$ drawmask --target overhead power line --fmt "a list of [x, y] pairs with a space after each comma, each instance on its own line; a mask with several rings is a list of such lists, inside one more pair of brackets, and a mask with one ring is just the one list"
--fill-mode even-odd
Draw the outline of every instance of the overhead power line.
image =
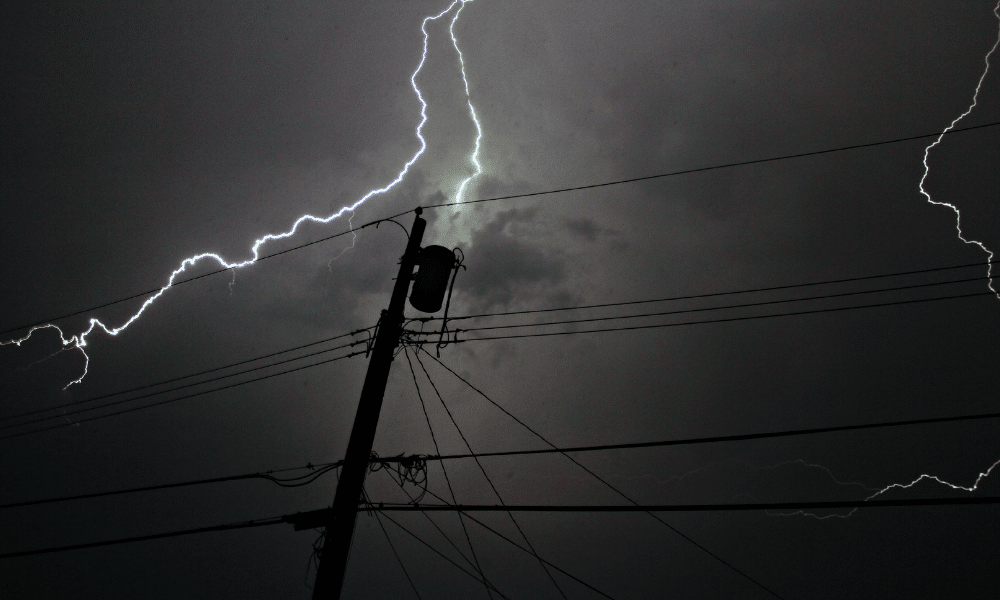
[[833, 501], [709, 504], [605, 505], [481, 505], [411, 504], [391, 505], [382, 503], [367, 507], [370, 511], [389, 512], [502, 512], [508, 510], [515, 512], [559, 512], [582, 513], [605, 512], [609, 513], [654, 512], [718, 512], [772, 510], [814, 510], [856, 508], [888, 508], [934, 506], [967, 506], [1000, 504], [1000, 496], [981, 496], [977, 497], [931, 498], [885, 500]]
[[[723, 504], [609, 505], [468, 505], [422, 504], [389, 505], [382, 503], [362, 505], [357, 508], [358, 512], [502, 512], [508, 510], [514, 512], [571, 512], [575, 513], [670, 512], [717, 512], [771, 510], [813, 510], [851, 508], [892, 508], [896, 507], [992, 505], [1000, 503], [1000, 496], [976, 497], [855, 501]], [[277, 517], [139, 536], [5, 553], [0, 554], [0, 560], [13, 558], [130, 543], [219, 531], [225, 531], [283, 524], [295, 524], [300, 521], [320, 521], [330, 514], [331, 509], [321, 509], [316, 511], [303, 512]]]
[[537, 196], [605, 187], [710, 171], [820, 155], [850, 150], [867, 148], [935, 137], [997, 126], [1000, 122], [992, 122], [981, 125], [945, 131], [852, 145], [842, 146], [826, 149], [777, 156], [674, 171], [638, 177], [544, 191], [511, 195], [482, 199], [431, 205], [423, 208], [434, 208], [468, 204], [472, 204]]
[[363, 350], [344, 355], [254, 378], [214, 388], [160, 401], [146, 405], [128, 408], [110, 413], [97, 415], [81, 419], [71, 423], [62, 423], [50, 426], [22, 432], [17, 432], [0, 437], [0, 441], [72, 426], [78, 424], [97, 420], [163, 405], [212, 393], [229, 389], [318, 366], [363, 354]]
[[[473, 454], [421, 455], [425, 460], [448, 460], [513, 456], [522, 456], [546, 454], [621, 450], [728, 442], [735, 442], [851, 431], [993, 419], [1000, 419], [1000, 412], [994, 412], [943, 417], [917, 419], [767, 432], [625, 443], [550, 448], [530, 450], [516, 450], [478, 453]], [[300, 470], [317, 470], [340, 465], [341, 460], [275, 470], [264, 471], [217, 478], [194, 480], [149, 486], [17, 502], [0, 505], [2, 509], [156, 490], [259, 478], [267, 478], [275, 474]], [[412, 460], [412, 456], [372, 458], [371, 463], [391, 463]]]
[[[645, 513], [671, 531], [741, 577], [780, 600], [784, 600], [782, 596], [739, 568], [652, 512]], [[552, 448], [557, 448], [554, 444], [499, 404], [466, 379], [421, 347], [419, 349], [488, 402]], [[566, 453], [561, 453], [564, 457], [631, 504], [638, 507], [639, 503], [593, 471]]]
[[[954, 129], [947, 131], [837, 147], [833, 148], [709, 166], [591, 184], [480, 199], [455, 203], [446, 203], [424, 206], [425, 209], [526, 198], [560, 193], [618, 185], [708, 171], [772, 162], [911, 141], [944, 135], [951, 135], [1000, 125], [999, 121], [976, 126]], [[161, 286], [113, 300], [45, 319], [7, 328], [0, 333], [5, 334], [38, 325], [57, 321], [131, 300], [154, 294], [162, 290]], [[388, 217], [375, 220], [353, 227], [345, 231], [259, 257], [257, 262], [269, 259], [327, 241], [397, 218], [412, 211], [407, 210]], [[209, 272], [172, 283], [173, 287], [214, 275], [226, 272], [231, 269], [220, 268]]]
[[[423, 455], [424, 460], [447, 460], [564, 453], [621, 450], [728, 442], [735, 442], [851, 431], [993, 419], [1000, 418], [999, 412], [955, 416], [880, 422], [874, 423], [742, 434], [611, 444], [549, 448], [532, 450], [517, 450], [463, 454], [439, 455]], [[196, 480], [117, 490], [12, 503], [0, 505], [1, 509], [155, 490], [258, 478], [268, 478], [274, 474], [306, 469], [315, 470], [341, 465], [341, 461], [295, 467], [216, 478]], [[373, 458], [372, 463], [391, 463], [412, 460], [411, 456]]]
[[[20, 507], [104, 497], [118, 495], [212, 484], [257, 479], [263, 479], [277, 484], [283, 487], [299, 487], [313, 482], [323, 475], [340, 466], [342, 461], [334, 462], [261, 472], [211, 478], [200, 479], [99, 492], [16, 502], [0, 505], [0, 510]], [[306, 470], [310, 471], [303, 475], [283, 478], [275, 477], [277, 473]]]
[[286, 523], [285, 517], [274, 517], [270, 518], [229, 524], [180, 530], [147, 535], [85, 543], [44, 548], [0, 554], [0, 560], [21, 557], [109, 546], [198, 534], [220, 531], [225, 531], [275, 525]]
[[[479, 318], [590, 309], [676, 301], [765, 292], [861, 281], [953, 270], [996, 264], [1000, 264], [1000, 260], [980, 262], [916, 270], [902, 271], [873, 275], [790, 284], [765, 287], [751, 288], [706, 293], [596, 304], [568, 306], [551, 308], [485, 313], [448, 317], [449, 321]], [[422, 322], [439, 321], [443, 317], [428, 317], [413, 320]], [[962, 281], [978, 281], [991, 278], [987, 276]]]
[[[0, 417], [0, 422], [15, 420], [26, 417], [76, 406], [188, 379], [273, 357], [331, 341], [368, 330], [363, 329], [357, 331], [240, 361], [217, 367], [140, 386], [26, 412], [8, 416]], [[52, 416], [12, 425], [0, 426], [0, 430], [21, 426], [54, 418], [60, 418], [65, 415], [76, 414], [171, 392], [220, 380], [337, 350], [365, 343], [365, 339], [348, 344], [345, 344], [331, 348], [225, 375], [212, 378], [111, 403]]]
[[[478, 341], [543, 337], [609, 332], [631, 331], [719, 323], [736, 322], [825, 313], [894, 306], [898, 306], [945, 300], [959, 299], [986, 296], [994, 296], [993, 292], [986, 291], [965, 294], [859, 305], [808, 310], [771, 314], [668, 323], [570, 331], [476, 337], [461, 339], [453, 339], [448, 343], [460, 343]], [[472, 328], [457, 330], [453, 332], [469, 333], [489, 328]], [[438, 342], [414, 340], [407, 343], [419, 345]], [[434, 335], [434, 332], [424, 332], [410, 331], [407, 333], [419, 335]], [[542, 323], [536, 325], [546, 325]]]
[[861, 295], [899, 291], [980, 281], [993, 279], [994, 277], [977, 277], [958, 280], [954, 280], [897, 286], [892, 287], [791, 298], [736, 304], [634, 314], [574, 319], [536, 323], [531, 323], [485, 326], [460, 330], [466, 332], [572, 324], [663, 316], [764, 306], [837, 298], [843, 298]]
[[354, 343], [341, 345], [330, 349], [314, 352], [301, 356], [251, 368], [229, 374], [211, 378], [133, 397], [114, 401], [99, 405], [62, 412], [56, 415], [38, 418], [18, 423], [0, 426], [0, 431], [39, 423], [51, 420], [103, 409], [124, 404], [130, 404], [145, 399], [230, 378], [288, 363], [364, 343], [364, 341], [359, 341]]
[[[429, 455], [421, 457], [427, 460], [445, 460], [510, 456], [521, 456], [543, 454], [619, 450], [729, 442], [734, 442], [862, 430], [980, 420], [1000, 418], [1000, 412], [967, 415], [862, 424], [756, 433], [688, 438], [642, 442], [551, 448], [532, 450], [500, 451], [474, 454]], [[406, 457], [386, 457], [384, 461], [407, 460]]]

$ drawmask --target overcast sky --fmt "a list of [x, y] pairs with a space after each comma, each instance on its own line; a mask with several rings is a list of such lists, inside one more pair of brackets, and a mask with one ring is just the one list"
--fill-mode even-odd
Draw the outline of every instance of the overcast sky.
[[[85, 331], [91, 317], [117, 328], [141, 308], [142, 298], [49, 320], [162, 286], [185, 257], [211, 251], [234, 263], [250, 259], [254, 239], [287, 230], [304, 213], [325, 217], [392, 182], [422, 146], [415, 134], [422, 108], [409, 80], [422, 60], [422, 20], [449, 7], [446, 0], [206, 3], [185, 1], [154, 3], [27, 3], [3, 8], [0, 329], [54, 321], [68, 337]], [[461, 181], [477, 172], [470, 159], [478, 133], [466, 102], [472, 101], [481, 127], [480, 172], [463, 191], [466, 200], [536, 192], [939, 132], [968, 109], [1000, 27], [993, 0], [832, 2], [476, 0], [465, 5], [454, 28], [468, 77], [469, 100], [448, 28], [456, 9], [427, 25], [426, 61], [415, 79], [426, 102], [425, 150], [398, 185], [327, 225], [309, 224], [260, 250], [273, 253], [416, 207], [455, 201]], [[773, 293], [463, 322], [461, 328], [643, 313], [975, 278], [964, 283], [769, 307], [632, 320], [639, 326], [987, 292], [987, 253], [958, 239], [955, 212], [920, 195], [926, 139], [586, 190], [429, 210], [426, 242], [462, 247], [468, 270], [458, 275], [451, 315], [586, 305], [755, 288], [980, 263], [970, 268]], [[760, 432], [997, 411], [1000, 298], [976, 297], [758, 320], [552, 337], [466, 342], [442, 349], [441, 360], [557, 446], [585, 445]], [[846, 518], [731, 513], [665, 514], [663, 519], [700, 547], [644, 514], [520, 514], [517, 521], [540, 555], [615, 598], [774, 598], [738, 570], [785, 599], [986, 596], [998, 587], [997, 509], [990, 507], [864, 509]], [[80, 350], [63, 351], [54, 328], [0, 349], [0, 417], [47, 409], [260, 356], [373, 325], [386, 305], [405, 240], [398, 226], [384, 224], [170, 289], [115, 338], [96, 331], [87, 337], [88, 374], [73, 387], [87, 365]], [[77, 420], [181, 396], [181, 391], [87, 413], [48, 412], [54, 419], [30, 426], [0, 420], [0, 437], [62, 423], [49, 431], [0, 440], [1, 503], [333, 462], [343, 456], [367, 363], [361, 356], [159, 406], [79, 424]], [[775, 440], [579, 454], [579, 461], [641, 503], [856, 500], [927, 473], [967, 488], [1000, 457], [992, 420]], [[0, 561], [0, 589], [10, 598], [309, 598], [307, 567], [317, 533], [282, 525]], [[227, 523], [328, 507], [337, 485], [332, 474], [296, 490], [254, 480], [0, 511], [0, 553]], [[1000, 137], [987, 127], [946, 137], [930, 154], [926, 191], [961, 210], [964, 236], [1000, 249]], [[507, 504], [609, 504], [623, 501], [564, 457], [485, 458], [482, 463]], [[426, 368], [474, 451], [534, 449], [544, 444], [424, 355]], [[415, 598], [376, 518], [361, 514], [344, 588], [348, 598]], [[393, 365], [374, 449], [382, 455], [435, 452], [407, 361], [400, 354]], [[559, 592], [535, 561], [474, 524], [466, 523], [483, 572], [509, 598], [559, 598]], [[383, 520], [383, 524], [422, 598], [487, 597], [482, 586]], [[451, 461], [447, 469], [459, 503], [497, 502], [474, 462]], [[418, 365], [413, 362], [441, 453], [467, 450]], [[984, 78], [976, 107], [959, 128], [1000, 122], [1000, 68]], [[463, 559], [421, 514], [392, 516], [457, 562]], [[883, 498], [971, 495], [927, 480]], [[373, 501], [400, 502], [404, 496], [379, 472], [367, 484]], [[454, 514], [432, 517], [467, 556], [469, 545]], [[554, 575], [567, 598], [600, 597], [569, 578]], [[482, 518], [515, 540], [519, 533], [504, 514]], [[430, 491], [448, 494], [439, 464], [430, 465]], [[550, 332], [622, 326], [614, 321], [537, 329]], [[996, 477], [983, 479], [975, 495], [998, 493]], [[207, 274], [219, 265], [205, 259], [183, 275]]]

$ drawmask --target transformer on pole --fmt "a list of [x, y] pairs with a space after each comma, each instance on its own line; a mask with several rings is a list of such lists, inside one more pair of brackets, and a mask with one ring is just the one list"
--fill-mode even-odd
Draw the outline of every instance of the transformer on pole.
[[[410, 304], [421, 312], [435, 312], [440, 309], [455, 262], [454, 252], [440, 246], [420, 247], [426, 225], [418, 207], [387, 310], [383, 311], [373, 345], [370, 360], [337, 488], [332, 509], [332, 517], [327, 523], [313, 593], [313, 600], [339, 599], [349, 556], [357, 514], [390, 368], [402, 331], [405, 303], [412, 279], [414, 283]], [[414, 268], [419, 265], [419, 271], [414, 278]]]

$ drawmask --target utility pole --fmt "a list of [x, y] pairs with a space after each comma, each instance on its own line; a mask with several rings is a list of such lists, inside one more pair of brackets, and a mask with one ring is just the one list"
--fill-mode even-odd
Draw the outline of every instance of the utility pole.
[[327, 524], [313, 592], [313, 600], [335, 600], [340, 598], [364, 481], [367, 471], [385, 389], [395, 351], [399, 344], [405, 303], [409, 287], [418, 258], [426, 221], [420, 217], [422, 210], [418, 207], [391, 297], [388, 309], [383, 311], [373, 346], [370, 360], [335, 496], [331, 519]]

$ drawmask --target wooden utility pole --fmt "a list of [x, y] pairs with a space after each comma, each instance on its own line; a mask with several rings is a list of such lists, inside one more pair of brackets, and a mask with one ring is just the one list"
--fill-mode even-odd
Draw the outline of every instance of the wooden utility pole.
[[367, 471], [385, 389], [395, 351], [399, 344], [405, 303], [409, 287], [418, 258], [426, 221], [420, 217], [422, 210], [418, 207], [391, 297], [388, 309], [383, 311], [372, 349], [370, 361], [333, 504], [333, 517], [327, 524], [313, 591], [313, 600], [328, 600], [340, 598], [364, 481]]

